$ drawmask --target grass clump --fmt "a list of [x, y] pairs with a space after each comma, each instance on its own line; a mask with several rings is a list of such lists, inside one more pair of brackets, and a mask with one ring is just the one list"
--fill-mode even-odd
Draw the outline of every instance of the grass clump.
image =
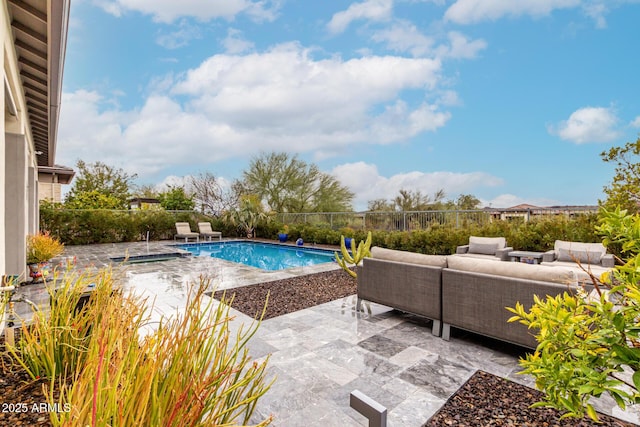
[[[50, 405], [68, 410], [49, 413], [53, 426], [129, 426], [133, 425], [166, 426], [207, 426], [248, 425], [258, 400], [271, 386], [266, 380], [267, 357], [259, 363], [248, 356], [247, 344], [258, 328], [259, 322], [252, 323], [248, 328], [241, 326], [236, 333], [231, 333], [229, 307], [224, 301], [219, 304], [204, 295], [210, 283], [205, 277], [192, 288], [183, 314], [162, 319], [154, 330], [144, 334], [149, 318], [146, 300], [118, 289], [110, 271], [104, 270], [92, 275], [75, 276], [68, 273], [63, 277], [57, 291], [51, 291], [51, 312], [48, 317], [36, 311], [33, 324], [22, 328], [21, 340], [10, 350], [13, 357], [33, 378], [44, 377], [51, 379], [44, 390]], [[79, 300], [90, 283], [94, 289], [88, 302], [83, 307]], [[270, 417], [255, 425], [265, 426], [271, 423]]]

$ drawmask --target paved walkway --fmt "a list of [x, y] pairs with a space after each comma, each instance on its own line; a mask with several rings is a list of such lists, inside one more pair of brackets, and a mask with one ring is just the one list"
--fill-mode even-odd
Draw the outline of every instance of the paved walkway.
[[[524, 354], [521, 348], [453, 329], [449, 342], [431, 335], [431, 321], [398, 312], [378, 304], [364, 303], [364, 313], [355, 311], [355, 295], [265, 321], [249, 344], [251, 355], [260, 360], [270, 354], [269, 375], [278, 379], [256, 407], [255, 420], [274, 414], [274, 426], [296, 427], [301, 426], [367, 426], [366, 419], [349, 407], [349, 393], [357, 389], [374, 399], [388, 409], [388, 426], [393, 427], [422, 425], [478, 369], [531, 386], [533, 379], [519, 374], [518, 358]], [[188, 284], [198, 280], [200, 275], [211, 277], [214, 285], [222, 289], [268, 281], [337, 268], [334, 263], [275, 272], [267, 272], [213, 258], [194, 257], [152, 263], [138, 264], [117, 267], [125, 286], [155, 297], [154, 313], [158, 316], [170, 314], [184, 306]], [[116, 256], [171, 252], [173, 242], [143, 243], [67, 246], [64, 256], [76, 256], [76, 269], [101, 267], [111, 264], [110, 257]], [[597, 403], [597, 410], [638, 423], [640, 411], [631, 408], [624, 414], [608, 399]], [[47, 297], [42, 285], [28, 285], [20, 289], [28, 297], [46, 306]], [[236, 324], [252, 322], [249, 317], [234, 310]]]

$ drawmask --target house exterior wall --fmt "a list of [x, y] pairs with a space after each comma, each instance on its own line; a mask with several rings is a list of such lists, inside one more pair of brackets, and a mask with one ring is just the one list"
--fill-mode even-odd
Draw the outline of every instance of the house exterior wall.
[[19, 275], [24, 280], [26, 271], [26, 235], [37, 230], [37, 163], [33, 140], [28, 125], [26, 102], [22, 88], [7, 3], [0, 2], [0, 54], [2, 58], [0, 71], [0, 94], [3, 104], [0, 114], [0, 210], [0, 269], [0, 275]]
[[38, 189], [37, 196], [39, 201], [46, 200], [53, 202], [62, 202], [62, 185], [58, 181], [58, 176], [53, 174], [48, 174], [38, 173]]

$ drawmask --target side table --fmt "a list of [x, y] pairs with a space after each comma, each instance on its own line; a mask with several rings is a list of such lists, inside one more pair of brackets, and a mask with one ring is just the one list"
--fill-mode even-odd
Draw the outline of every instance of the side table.
[[543, 256], [543, 252], [523, 251], [509, 251], [508, 255], [511, 259], [511, 261], [515, 262], [519, 262], [531, 264], [538, 264], [542, 262]]

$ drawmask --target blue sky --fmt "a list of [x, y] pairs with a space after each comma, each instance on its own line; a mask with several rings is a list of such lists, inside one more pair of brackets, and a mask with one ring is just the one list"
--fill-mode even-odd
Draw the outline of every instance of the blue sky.
[[474, 194], [485, 206], [508, 207], [524, 202], [539, 206], [596, 204], [613, 175], [613, 165], [603, 163], [598, 153], [637, 139], [640, 132], [639, 70], [640, 0], [367, 0], [361, 1], [235, 0], [73, 0], [71, 11], [56, 162], [71, 166], [79, 159], [91, 162], [99, 160], [138, 174], [137, 184], [179, 183], [184, 176], [209, 171], [227, 182], [239, 177], [253, 156], [271, 150], [291, 152], [335, 175], [356, 194], [355, 208], [364, 209], [368, 200], [394, 197], [402, 187], [431, 195], [442, 188], [451, 200], [462, 194]]

